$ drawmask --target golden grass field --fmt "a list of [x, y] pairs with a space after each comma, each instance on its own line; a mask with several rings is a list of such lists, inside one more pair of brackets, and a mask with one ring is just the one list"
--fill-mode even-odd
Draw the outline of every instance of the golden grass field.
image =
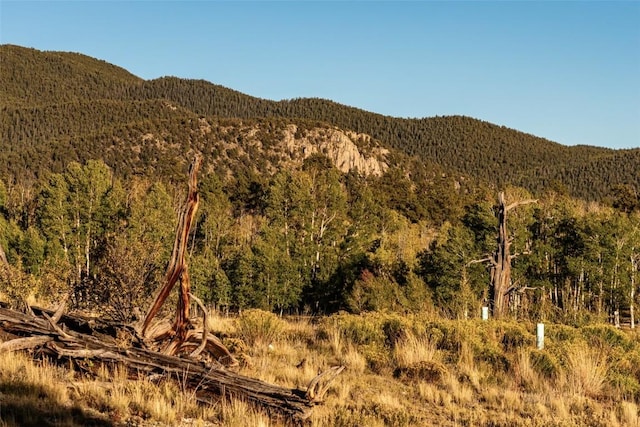
[[[630, 330], [619, 330], [605, 324], [576, 327], [546, 324], [545, 349], [537, 350], [535, 344], [535, 324], [515, 321], [446, 320], [433, 316], [372, 313], [359, 315], [339, 314], [321, 318], [285, 319], [257, 310], [248, 310], [238, 317], [224, 317], [212, 312], [209, 317], [210, 327], [241, 360], [240, 373], [282, 386], [303, 388], [321, 371], [331, 366], [343, 364], [346, 368], [333, 383], [324, 403], [314, 408], [308, 424], [313, 426], [640, 426], [640, 334]], [[28, 354], [0, 353], [0, 426], [285, 426], [287, 421], [238, 400], [222, 399], [207, 407], [195, 403], [192, 390], [184, 389], [179, 378], [167, 378], [160, 381], [128, 380], [125, 369], [96, 367], [97, 376], [90, 377], [68, 366], [60, 366], [51, 361], [33, 360]]]

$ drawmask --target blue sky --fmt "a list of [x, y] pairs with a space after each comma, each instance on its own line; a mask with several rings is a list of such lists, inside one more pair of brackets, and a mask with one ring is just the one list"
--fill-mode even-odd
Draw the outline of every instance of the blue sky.
[[428, 117], [438, 115], [466, 115], [540, 136], [567, 145], [583, 144], [621, 148], [640, 147], [640, 1], [567, 2], [549, 1], [472, 2], [292, 1], [285, 2], [213, 1], [0, 1], [0, 42], [48, 50], [72, 51], [103, 59], [146, 79], [168, 75], [203, 79], [258, 97], [276, 100], [303, 97], [320, 97], [378, 113], [400, 117]]

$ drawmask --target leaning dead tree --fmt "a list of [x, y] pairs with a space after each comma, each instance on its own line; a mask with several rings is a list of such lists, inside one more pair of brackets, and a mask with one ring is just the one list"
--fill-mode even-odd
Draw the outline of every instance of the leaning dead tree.
[[199, 205], [199, 196], [197, 190], [197, 175], [203, 159], [197, 155], [190, 168], [187, 199], [180, 213], [175, 236], [172, 254], [165, 275], [165, 283], [159, 290], [144, 320], [141, 333], [145, 335], [152, 321], [168, 297], [175, 284], [180, 280], [180, 289], [176, 317], [170, 332], [178, 340], [184, 341], [189, 323], [189, 302], [190, 282], [187, 263], [185, 257], [189, 233]]
[[[217, 361], [229, 365], [237, 364], [236, 360], [217, 337], [207, 334], [207, 323], [205, 317], [201, 331], [194, 331], [189, 315], [191, 297], [197, 302], [206, 317], [206, 311], [200, 301], [190, 293], [190, 282], [188, 264], [185, 257], [189, 235], [199, 204], [199, 197], [197, 189], [197, 176], [203, 159], [198, 154], [190, 167], [187, 197], [179, 216], [172, 253], [164, 278], [164, 284], [158, 291], [153, 303], [150, 307], [143, 322], [141, 333], [143, 337], [157, 343], [165, 343], [162, 352], [174, 355], [188, 350], [194, 357], [205, 350]], [[154, 328], [149, 329], [155, 317], [175, 286], [179, 282], [180, 284], [178, 294], [178, 300], [175, 319], [171, 328], [162, 322], [156, 324]], [[194, 343], [200, 337], [200, 344], [194, 349]]]

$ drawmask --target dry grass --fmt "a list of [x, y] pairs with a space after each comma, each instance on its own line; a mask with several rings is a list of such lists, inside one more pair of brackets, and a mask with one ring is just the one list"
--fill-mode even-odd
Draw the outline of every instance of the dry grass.
[[514, 380], [516, 384], [526, 390], [541, 392], [545, 390], [545, 384], [541, 379], [539, 374], [537, 373], [532, 364], [529, 350], [525, 349], [518, 349], [516, 352], [514, 366]]
[[570, 346], [566, 354], [567, 360], [567, 366], [566, 379], [569, 390], [572, 393], [597, 398], [602, 395], [607, 376], [608, 367], [609, 368], [606, 357], [602, 349], [592, 347], [581, 341], [580, 343]]
[[[425, 332], [425, 319], [388, 317], [382, 314], [331, 318], [317, 325], [306, 319], [288, 321], [257, 311], [244, 318], [232, 318], [213, 314], [209, 319], [211, 329], [223, 337], [245, 343], [247, 362], [240, 369], [240, 373], [284, 386], [303, 389], [320, 372], [337, 363], [348, 367], [334, 382], [323, 405], [315, 407], [310, 422], [311, 426], [403, 426], [426, 425], [451, 426], [640, 426], [638, 411], [640, 392], [633, 394], [633, 376], [640, 372], [640, 336], [632, 334], [619, 336], [604, 328], [598, 345], [587, 345], [577, 329], [558, 328], [562, 334], [549, 336], [547, 348], [542, 351], [514, 341], [512, 333], [508, 347], [503, 336], [508, 324], [429, 319]], [[240, 400], [222, 399], [209, 406], [196, 405], [193, 391], [184, 386], [179, 376], [154, 383], [147, 380], [130, 381], [124, 369], [96, 368], [97, 375], [92, 379], [66, 368], [18, 354], [0, 354], [0, 426], [45, 425], [52, 417], [61, 422], [55, 425], [226, 426], [285, 426], [284, 421], [269, 416], [259, 409]], [[629, 385], [625, 389], [612, 385], [610, 378], [623, 378]]]
[[226, 336], [235, 335], [237, 332], [236, 319], [232, 317], [226, 316], [219, 312], [220, 311], [212, 310], [208, 312], [207, 319], [208, 328], [210, 331], [218, 336]]
[[328, 340], [331, 349], [334, 355], [337, 356], [341, 355], [343, 352], [343, 347], [345, 340], [342, 330], [336, 325], [334, 324], [327, 328], [327, 332]]
[[251, 405], [241, 400], [234, 399], [229, 401], [227, 400], [222, 402], [221, 407], [221, 425], [230, 427], [243, 426], [268, 427], [277, 426], [276, 422], [272, 421], [268, 416]]
[[348, 371], [358, 374], [363, 374], [367, 367], [367, 363], [366, 359], [358, 350], [354, 345], [349, 345], [346, 350], [343, 354], [339, 355], [338, 359], [340, 364], [345, 366]]
[[439, 353], [436, 344], [423, 336], [418, 336], [408, 331], [396, 344], [394, 348], [393, 355], [397, 365], [400, 367], [407, 367], [414, 366], [423, 362], [439, 361]]
[[618, 411], [619, 419], [617, 416], [617, 420], [621, 426], [622, 425], [636, 427], [640, 427], [640, 410], [637, 404], [632, 402], [624, 401], [620, 403]]

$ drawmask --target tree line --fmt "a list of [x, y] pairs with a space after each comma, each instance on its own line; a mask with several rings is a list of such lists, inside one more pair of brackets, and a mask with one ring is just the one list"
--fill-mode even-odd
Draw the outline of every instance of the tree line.
[[[199, 184], [201, 202], [187, 250], [194, 292], [207, 304], [230, 311], [255, 307], [285, 313], [327, 313], [343, 310], [354, 312], [381, 310], [406, 312], [432, 310], [451, 317], [477, 316], [482, 305], [492, 304], [491, 256], [495, 253], [499, 231], [497, 193], [487, 188], [464, 189], [444, 183], [429, 194], [396, 170], [377, 178], [339, 172], [324, 155], [316, 155], [306, 160], [301, 167], [280, 170], [271, 177], [247, 177], [245, 182], [207, 172]], [[74, 304], [126, 321], [145, 305], [160, 283], [170, 253], [178, 209], [185, 195], [185, 182], [138, 176], [124, 180], [100, 159], [82, 163], [72, 162], [60, 173], [49, 173], [28, 186], [0, 181], [0, 246], [7, 262], [0, 262], [2, 292], [16, 300], [30, 294], [42, 300], [53, 300], [70, 293]], [[560, 192], [548, 191], [534, 202], [509, 211], [510, 274], [504, 315], [530, 319], [560, 320], [579, 323], [595, 318], [607, 319], [616, 311], [630, 317], [636, 298], [640, 259], [640, 204], [634, 188], [627, 186], [616, 189], [614, 207], [574, 199]], [[508, 204], [533, 199], [526, 189], [508, 186], [504, 192]], [[446, 203], [448, 209], [429, 214], [430, 209]]]

